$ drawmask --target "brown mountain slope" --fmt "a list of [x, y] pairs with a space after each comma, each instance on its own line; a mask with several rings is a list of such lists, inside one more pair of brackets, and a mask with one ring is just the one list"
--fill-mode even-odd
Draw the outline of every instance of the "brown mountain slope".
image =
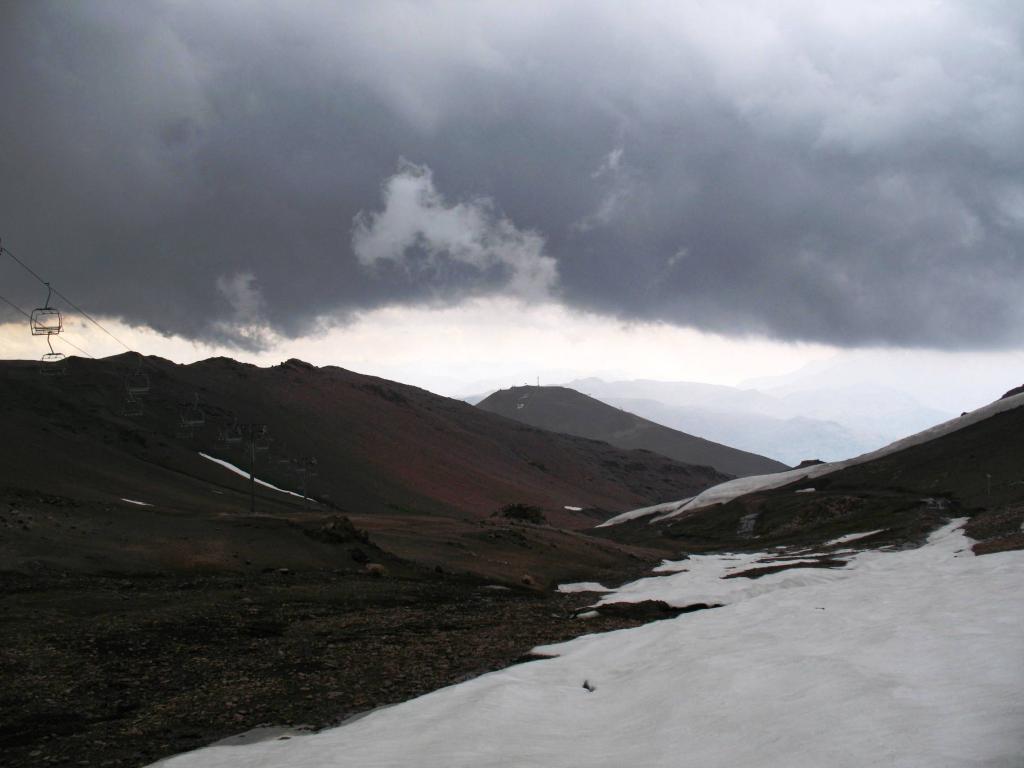
[[477, 407], [543, 429], [604, 441], [623, 449], [647, 449], [686, 463], [709, 465], [724, 473], [739, 476], [774, 473], [788, 469], [786, 465], [772, 459], [700, 438], [669, 428], [614, 407], [569, 388], [524, 386], [498, 391], [481, 401]]
[[[314, 491], [347, 511], [370, 514], [400, 509], [478, 518], [488, 516], [504, 504], [522, 502], [538, 505], [565, 523], [587, 524], [586, 517], [564, 511], [564, 507], [620, 509], [675, 493], [689, 492], [720, 481], [721, 475], [706, 467], [687, 466], [646, 452], [621, 450], [589, 440], [545, 433], [416, 388], [335, 368], [317, 368], [294, 360], [266, 370], [220, 358], [182, 366], [157, 358], [145, 358], [142, 367], [152, 382], [142, 417], [130, 418], [120, 415], [124, 378], [136, 367], [135, 357], [122, 356], [99, 361], [72, 359], [68, 377], [43, 377], [29, 363], [0, 363], [0, 397], [7, 427], [5, 475], [44, 477], [47, 483], [64, 485], [72, 479], [78, 492], [125, 493], [102, 479], [114, 472], [112, 454], [122, 455], [125, 462], [141, 462], [138, 472], [174, 472], [200, 478], [221, 477], [224, 471], [198, 456], [200, 450], [244, 466], [248, 460], [239, 447], [230, 450], [217, 443], [217, 430], [236, 421], [265, 423], [273, 440], [269, 454], [259, 455], [257, 476], [289, 489], [299, 482], [279, 460], [315, 456], [319, 466]], [[176, 438], [178, 415], [196, 392], [207, 419], [193, 439]]]
[[[216, 567], [247, 559], [274, 565], [321, 567], [335, 555], [302, 538], [291, 550], [281, 545], [282, 563], [271, 557], [272, 541], [240, 548], [242, 539], [276, 536], [264, 516], [279, 515], [284, 533], [291, 523], [344, 512], [384, 548], [422, 563], [508, 578], [523, 572], [517, 558], [544, 574], [549, 568], [538, 547], [525, 547], [481, 527], [502, 506], [515, 502], [540, 506], [550, 524], [564, 529], [587, 528], [610, 512], [701, 489], [725, 478], [710, 468], [685, 465], [649, 452], [623, 451], [595, 441], [544, 432], [416, 388], [335, 368], [318, 368], [296, 361], [264, 369], [220, 358], [183, 366], [160, 359], [124, 355], [103, 360], [69, 359], [67, 377], [45, 377], [29, 362], [0, 362], [0, 493], [22, 500], [37, 492], [63, 500], [57, 505], [92, 504], [98, 516], [74, 552], [91, 554], [96, 562], [113, 555], [103, 545], [105, 532], [122, 536], [134, 523], [140, 530], [121, 539], [116, 558], [124, 566], [209, 564]], [[310, 494], [324, 502], [307, 511], [299, 498], [259, 487], [258, 526], [248, 516], [247, 481], [199, 455], [200, 450], [245, 468], [249, 462], [241, 447], [218, 444], [217, 431], [236, 422], [266, 424], [273, 439], [269, 452], [257, 454], [256, 475], [286, 490], [302, 486], [294, 461], [316, 456], [318, 475], [309, 480]], [[608, 565], [623, 553], [609, 554], [607, 544], [536, 526], [530, 536], [556, 540], [568, 565], [575, 555]], [[126, 377], [138, 368], [150, 378], [143, 416], [122, 416]], [[192, 438], [178, 436], [180, 413], [197, 393], [206, 420]], [[31, 545], [42, 560], [48, 551], [45, 536]], [[176, 528], [191, 526], [196, 530], [177, 536]], [[140, 507], [122, 499], [146, 502], [153, 507]], [[195, 518], [188, 526], [180, 514]]]

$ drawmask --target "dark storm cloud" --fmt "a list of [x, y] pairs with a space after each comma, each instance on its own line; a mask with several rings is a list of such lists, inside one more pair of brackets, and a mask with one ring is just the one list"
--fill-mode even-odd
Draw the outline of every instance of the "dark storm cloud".
[[[12, 3], [0, 13], [0, 236], [80, 304], [167, 332], [258, 347], [268, 331], [302, 335], [355, 311], [391, 303], [443, 303], [492, 292], [544, 297], [628, 319], [662, 320], [718, 332], [831, 342], [964, 347], [1019, 345], [1024, 327], [1024, 21], [1011, 3], [761, 3], [503, 3]], [[35, 305], [38, 291], [9, 263], [0, 265], [0, 294]]]

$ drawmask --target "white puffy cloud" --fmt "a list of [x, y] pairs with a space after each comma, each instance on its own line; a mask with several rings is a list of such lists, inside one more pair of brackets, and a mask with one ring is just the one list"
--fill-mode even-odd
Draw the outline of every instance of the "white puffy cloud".
[[[522, 297], [540, 298], [549, 295], [556, 286], [558, 277], [556, 260], [544, 253], [545, 241], [539, 233], [520, 229], [498, 213], [492, 201], [483, 197], [455, 203], [449, 203], [435, 187], [432, 172], [428, 167], [402, 161], [397, 172], [383, 186], [383, 209], [373, 213], [360, 212], [355, 218], [352, 235], [352, 248], [359, 262], [369, 267], [385, 260], [397, 263], [427, 279], [443, 271], [447, 263], [458, 263], [483, 273], [498, 268], [502, 273], [501, 291]], [[422, 262], [412, 258], [414, 251], [423, 256]]]

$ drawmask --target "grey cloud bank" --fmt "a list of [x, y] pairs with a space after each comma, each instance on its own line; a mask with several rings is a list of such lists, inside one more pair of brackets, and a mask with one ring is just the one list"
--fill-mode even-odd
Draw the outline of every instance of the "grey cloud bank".
[[[301, 336], [328, 319], [386, 304], [449, 303], [488, 293], [542, 296], [627, 319], [658, 320], [714, 331], [853, 346], [871, 344], [968, 348], [1020, 346], [1024, 322], [1024, 7], [1013, 2], [771, 3], [709, 3], [7, 3], [0, 14], [0, 236], [83, 306], [170, 333], [258, 348], [270, 333]], [[25, 306], [39, 293], [9, 264], [0, 265], [2, 292]]]

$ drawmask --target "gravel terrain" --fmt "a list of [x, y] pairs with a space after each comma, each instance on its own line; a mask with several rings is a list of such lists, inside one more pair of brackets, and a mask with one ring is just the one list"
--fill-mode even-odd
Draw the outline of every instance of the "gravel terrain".
[[466, 579], [442, 576], [414, 579], [363, 575], [272, 571], [254, 576], [117, 575], [113, 576], [3, 574], [0, 578], [0, 748], [5, 766], [138, 766], [263, 725], [322, 727], [522, 660], [533, 646], [643, 622], [623, 617], [571, 618], [592, 597], [496, 587]]

